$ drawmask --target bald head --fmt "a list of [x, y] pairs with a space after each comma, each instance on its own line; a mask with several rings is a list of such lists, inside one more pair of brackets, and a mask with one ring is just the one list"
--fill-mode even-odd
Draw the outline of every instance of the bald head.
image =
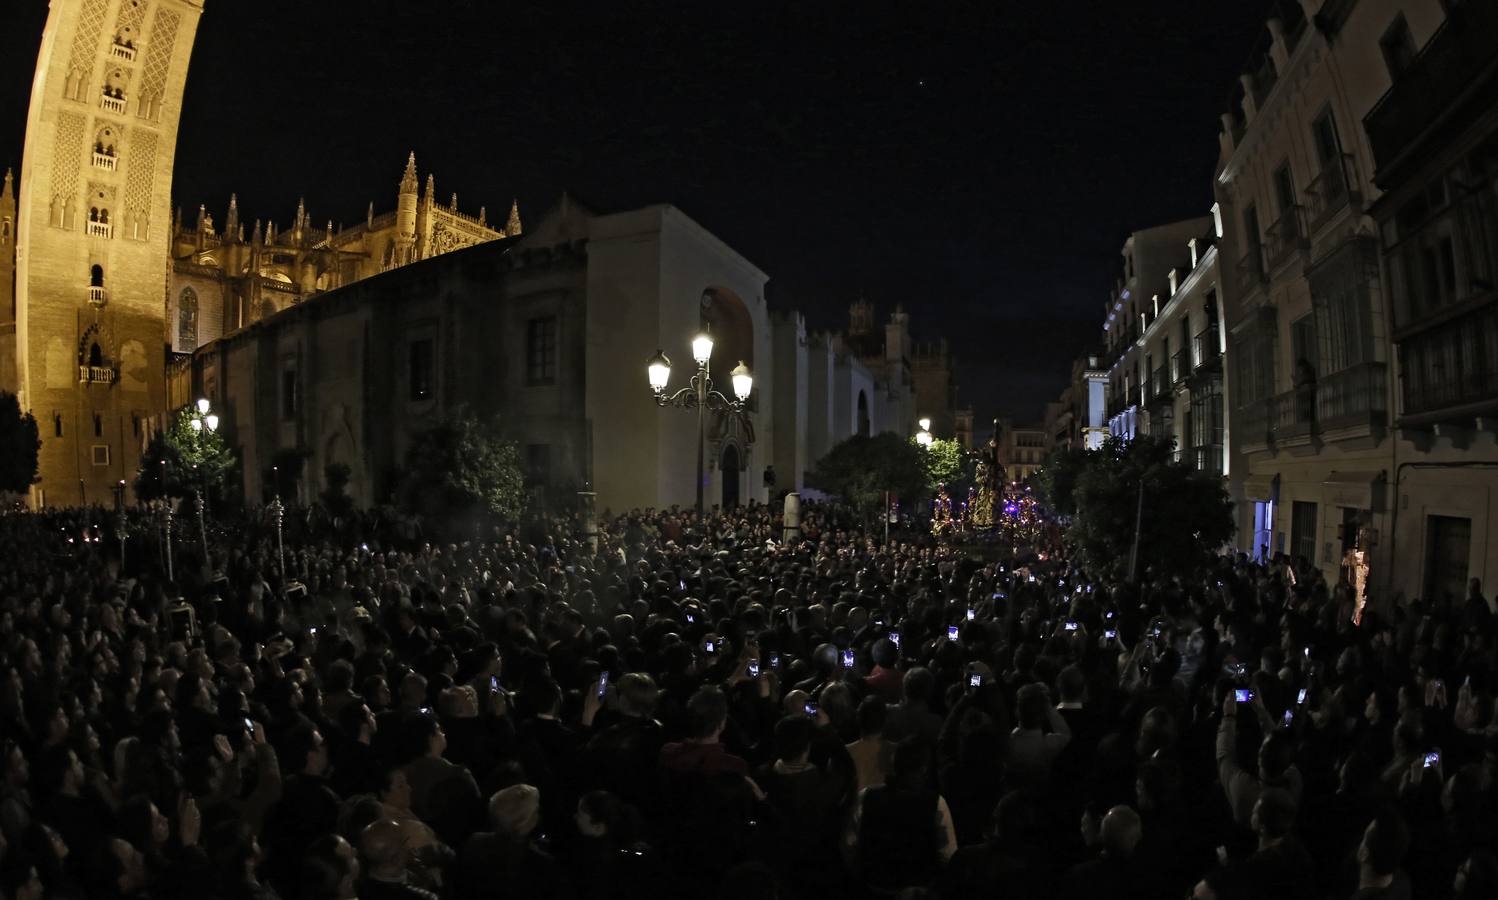
[[527, 784], [520, 784], [508, 787], [493, 794], [489, 802], [490, 819], [496, 831], [518, 837], [525, 837], [537, 826], [539, 818], [539, 789]]
[[404, 832], [400, 824], [392, 819], [381, 819], [371, 823], [362, 830], [360, 838], [361, 850], [375, 872], [405, 868], [407, 848]]
[[1111, 856], [1122, 859], [1131, 857], [1142, 837], [1142, 823], [1137, 813], [1131, 807], [1120, 805], [1110, 809], [1103, 821], [1101, 828], [1101, 838], [1104, 847]]

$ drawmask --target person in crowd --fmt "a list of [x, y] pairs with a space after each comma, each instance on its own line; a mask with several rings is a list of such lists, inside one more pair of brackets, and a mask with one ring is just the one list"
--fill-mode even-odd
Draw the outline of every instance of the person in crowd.
[[1462, 598], [1371, 598], [1354, 624], [1353, 588], [1306, 561], [1225, 555], [1183, 572], [1151, 559], [1130, 579], [1123, 561], [1087, 558], [1054, 541], [1042, 548], [959, 547], [915, 532], [869, 535], [852, 509], [806, 501], [800, 535], [787, 540], [773, 508], [605, 510], [585, 541], [568, 511], [476, 526], [388, 511], [291, 510], [283, 520], [284, 575], [274, 526], [257, 508], [215, 510], [209, 551], [177, 543], [171, 578], [160, 531], [144, 511], [84, 509], [0, 514], [0, 845], [0, 887], [5, 897], [272, 900], [369, 897], [820, 897], [917, 891], [942, 897], [1130, 896], [1220, 898], [1493, 897], [1498, 826], [1498, 619], [1478, 583]]

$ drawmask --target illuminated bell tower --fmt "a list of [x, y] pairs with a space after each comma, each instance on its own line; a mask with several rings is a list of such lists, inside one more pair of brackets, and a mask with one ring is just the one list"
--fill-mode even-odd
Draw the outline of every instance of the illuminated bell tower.
[[36, 417], [40, 433], [39, 482], [32, 487], [33, 506], [65, 506], [112, 503], [115, 485], [134, 480], [148, 421], [165, 413], [165, 294], [171, 232], [170, 194], [182, 93], [203, 0], [52, 0], [37, 62], [27, 122], [20, 186], [16, 292], [16, 345], [20, 403]]

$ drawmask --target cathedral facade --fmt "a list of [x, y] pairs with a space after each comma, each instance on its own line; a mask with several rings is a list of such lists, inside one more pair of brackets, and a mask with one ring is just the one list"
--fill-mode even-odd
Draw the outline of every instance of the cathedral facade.
[[107, 502], [135, 475], [148, 418], [165, 409], [164, 304], [170, 231], [170, 198], [181, 97], [203, 0], [53, 0], [42, 39], [28, 115], [16, 213], [14, 355], [12, 380], [22, 405], [37, 418], [41, 439], [38, 480], [30, 492], [33, 505], [68, 505]]
[[428, 174], [421, 190], [414, 151], [399, 181], [395, 209], [378, 215], [372, 202], [364, 221], [351, 227], [317, 226], [302, 201], [286, 229], [257, 219], [247, 233], [236, 196], [231, 196], [221, 229], [204, 206], [199, 207], [195, 224], [189, 225], [178, 212], [172, 228], [170, 284], [167, 293], [167, 341], [174, 354], [187, 353], [314, 296], [405, 265], [474, 245], [522, 234], [518, 206], [512, 203], [507, 222], [491, 227], [484, 207], [475, 215], [459, 211], [456, 192], [445, 204], [437, 199], [434, 175]]

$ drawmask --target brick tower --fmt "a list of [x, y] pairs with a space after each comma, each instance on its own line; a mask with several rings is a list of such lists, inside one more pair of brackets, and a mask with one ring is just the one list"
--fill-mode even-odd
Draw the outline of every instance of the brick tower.
[[27, 122], [20, 186], [16, 281], [16, 365], [21, 406], [36, 416], [42, 441], [38, 482], [31, 491], [34, 507], [111, 503], [118, 484], [133, 480], [149, 420], [165, 412], [165, 295], [171, 230], [170, 195], [181, 100], [191, 49], [204, 0], [52, 0], [39, 54]]

